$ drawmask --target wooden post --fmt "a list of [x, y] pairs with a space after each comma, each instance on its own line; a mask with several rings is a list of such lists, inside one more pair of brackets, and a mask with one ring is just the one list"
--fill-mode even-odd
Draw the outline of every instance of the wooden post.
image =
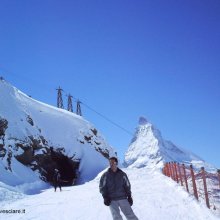
[[169, 173], [169, 177], [172, 178], [172, 174], [170, 162], [168, 162], [168, 167]]
[[168, 163], [167, 162], [165, 166], [166, 168], [166, 174], [169, 178], [170, 177], [169, 168]]
[[189, 193], [188, 183], [187, 180], [185, 168], [185, 164], [182, 164], [182, 166], [184, 174], [184, 178], [187, 192]]
[[177, 170], [177, 166], [175, 161], [174, 164], [175, 176], [176, 178], [175, 179], [177, 183], [179, 182], [178, 177]]
[[172, 162], [169, 162], [169, 164], [171, 175], [172, 180], [174, 178], [173, 175], [173, 171]]
[[190, 165], [191, 177], [192, 177], [193, 189], [195, 198], [198, 200], [198, 196], [196, 184], [195, 179], [194, 173], [192, 165]]
[[177, 165], [179, 174], [180, 182], [181, 182], [181, 186], [183, 186], [182, 176], [181, 172], [180, 165], [178, 162]]
[[166, 164], [166, 168], [167, 176], [171, 175], [169, 173], [169, 167], [167, 162]]
[[167, 167], [165, 163], [163, 170], [164, 175], [168, 176], [167, 175]]
[[210, 207], [208, 195], [207, 187], [206, 180], [205, 171], [204, 167], [201, 167], [202, 176], [203, 180], [204, 188], [206, 203], [207, 206], [210, 210]]
[[172, 171], [173, 175], [173, 180], [176, 181], [176, 174], [175, 173], [174, 162], [171, 162]]

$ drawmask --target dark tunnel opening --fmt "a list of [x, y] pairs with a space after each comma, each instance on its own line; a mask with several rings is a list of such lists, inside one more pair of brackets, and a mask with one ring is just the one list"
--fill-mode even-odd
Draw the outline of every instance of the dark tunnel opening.
[[61, 185], [64, 186], [70, 186], [74, 185], [78, 177], [78, 172], [80, 161], [78, 160], [73, 160], [70, 158], [64, 155], [59, 151], [56, 151], [52, 149], [54, 148], [50, 148], [50, 154], [48, 155], [44, 155], [43, 159], [38, 160], [39, 164], [43, 169], [41, 169], [41, 173], [47, 182], [51, 183], [51, 185], [54, 185], [54, 178], [55, 169], [58, 169], [60, 173], [61, 178]]
[[77, 178], [78, 178], [77, 173], [78, 173], [77, 171], [79, 167], [79, 161], [74, 161], [69, 158], [61, 153], [60, 152], [56, 152], [52, 150], [51, 153], [51, 157], [52, 159], [55, 163], [56, 168], [59, 170], [61, 177], [61, 185], [64, 186], [69, 186], [74, 185]]
[[61, 176], [61, 184], [64, 186], [69, 186], [74, 184], [75, 182], [76, 177], [77, 179], [76, 173], [76, 169], [77, 167], [75, 163], [67, 157], [66, 156], [62, 156], [57, 159], [56, 160], [57, 167], [60, 172]]

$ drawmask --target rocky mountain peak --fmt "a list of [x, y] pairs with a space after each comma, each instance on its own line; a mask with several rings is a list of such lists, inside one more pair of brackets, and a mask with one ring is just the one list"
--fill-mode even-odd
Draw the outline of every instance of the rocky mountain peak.
[[149, 122], [148, 121], [145, 117], [141, 116], [139, 119], [139, 125], [145, 125]]
[[161, 132], [151, 123], [147, 119], [142, 116], [139, 120], [139, 123], [137, 127], [133, 138], [125, 154], [124, 165], [130, 167], [135, 167], [139, 168], [141, 167], [158, 168], [162, 168], [164, 163], [171, 161], [175, 161], [183, 163], [191, 163], [195, 164], [195, 166], [199, 164], [204, 166], [204, 161], [196, 155], [181, 148], [177, 146], [170, 141], [165, 140], [162, 136]]

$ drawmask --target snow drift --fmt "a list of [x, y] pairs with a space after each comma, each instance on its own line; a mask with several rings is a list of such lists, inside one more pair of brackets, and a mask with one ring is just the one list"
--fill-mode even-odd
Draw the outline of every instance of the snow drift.
[[76, 170], [78, 175], [78, 182], [84, 182], [93, 179], [100, 171], [107, 167], [109, 155], [115, 155], [113, 148], [106, 142], [104, 138], [92, 124], [74, 113], [48, 105], [33, 99], [3, 80], [0, 80], [0, 174], [0, 182], [13, 186], [28, 183], [33, 183], [40, 180], [39, 177], [46, 182], [51, 182], [54, 168], [59, 168], [61, 171], [61, 176], [69, 185], [73, 184], [76, 178]]

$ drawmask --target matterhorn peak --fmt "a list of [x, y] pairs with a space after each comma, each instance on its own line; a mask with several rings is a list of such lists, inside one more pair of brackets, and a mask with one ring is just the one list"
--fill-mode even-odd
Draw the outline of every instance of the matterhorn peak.
[[156, 138], [157, 139], [161, 139], [161, 134], [159, 130], [155, 128], [153, 124], [148, 121], [145, 117], [141, 116], [139, 119], [139, 121], [138, 125], [136, 129], [136, 132], [135, 137], [134, 137], [132, 142], [134, 142], [134, 140], [136, 140], [138, 136], [152, 136]]
[[148, 124], [148, 120], [144, 117], [142, 115], [139, 119], [139, 125], [144, 125]]
[[163, 138], [160, 131], [151, 123], [145, 118], [142, 115], [139, 119], [139, 124], [136, 129], [136, 131], [129, 146], [127, 152], [126, 150], [125, 156], [124, 165], [130, 167], [134, 167], [139, 168], [143, 167], [154, 168], [162, 168], [165, 162], [174, 161], [197, 164], [203, 165], [204, 161], [196, 155], [190, 152], [188, 152], [178, 147], [171, 142], [164, 139]]

